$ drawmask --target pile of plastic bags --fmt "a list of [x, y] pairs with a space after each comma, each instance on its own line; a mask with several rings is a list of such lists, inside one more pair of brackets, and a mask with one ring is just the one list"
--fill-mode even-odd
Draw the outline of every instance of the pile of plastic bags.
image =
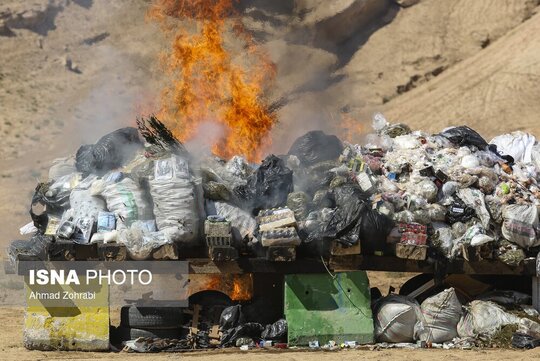
[[511, 265], [518, 265], [528, 254], [536, 256], [535, 247], [540, 246], [538, 208], [540, 197], [540, 146], [533, 135], [522, 132], [501, 135], [488, 142], [473, 130], [465, 126], [448, 128], [437, 134], [414, 131], [404, 124], [391, 124], [379, 113], [373, 119], [373, 133], [366, 136], [364, 145], [346, 143], [320, 131], [310, 131], [296, 140], [286, 155], [269, 155], [260, 165], [250, 164], [239, 155], [227, 161], [212, 156], [195, 160], [161, 123], [153, 117], [138, 121], [139, 129], [123, 128], [104, 136], [95, 145], [83, 145], [75, 156], [56, 160], [50, 170], [49, 181], [37, 185], [30, 212], [33, 222], [21, 229], [21, 233], [34, 233], [43, 241], [69, 240], [77, 243], [114, 242], [125, 244], [132, 259], [149, 259], [154, 250], [166, 244], [175, 244], [179, 249], [204, 245], [203, 223], [207, 216], [217, 216], [231, 223], [234, 245], [243, 255], [258, 256], [261, 248], [256, 216], [264, 209], [287, 207], [294, 212], [298, 234], [302, 241], [299, 250], [301, 256], [326, 256], [334, 240], [346, 248], [361, 243], [361, 254], [393, 254], [398, 243], [429, 247], [428, 256], [443, 259], [468, 258], [468, 249], [475, 246], [487, 258], [498, 258]]

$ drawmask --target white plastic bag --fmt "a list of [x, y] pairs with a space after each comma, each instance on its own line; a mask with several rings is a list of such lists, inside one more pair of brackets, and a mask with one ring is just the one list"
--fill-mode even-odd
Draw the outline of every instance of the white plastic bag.
[[117, 241], [125, 245], [130, 257], [135, 260], [145, 260], [149, 258], [153, 250], [167, 244], [173, 243], [171, 239], [166, 232], [153, 232], [149, 230], [149, 223], [142, 221], [135, 221], [129, 229], [125, 229], [118, 232]]
[[375, 310], [375, 337], [378, 342], [388, 342], [392, 343], [407, 342], [413, 342], [416, 338], [417, 334], [422, 327], [421, 320], [422, 316], [419, 304], [412, 299], [402, 296], [394, 295], [390, 295], [378, 301]]
[[538, 211], [536, 205], [506, 205], [503, 209], [503, 218], [502, 233], [505, 239], [524, 248], [534, 247], [540, 245], [540, 239], [537, 235], [539, 224]]
[[520, 131], [516, 131], [511, 133], [498, 136], [491, 140], [490, 144], [495, 144], [499, 152], [512, 156], [515, 162], [521, 162], [530, 163], [532, 160], [532, 154], [536, 139], [533, 135]]
[[457, 194], [463, 201], [467, 206], [474, 209], [484, 228], [488, 230], [491, 217], [486, 207], [484, 195], [480, 190], [476, 189], [469, 188], [466, 188], [458, 190]]
[[421, 307], [425, 322], [425, 341], [430, 342], [441, 343], [449, 341], [457, 336], [457, 325], [461, 318], [462, 314], [461, 305], [453, 288], [449, 288], [436, 295], [426, 299], [421, 305]]
[[108, 211], [112, 212], [128, 227], [138, 220], [147, 220], [153, 218], [152, 209], [149, 203], [147, 194], [143, 189], [138, 186], [136, 182], [127, 177], [116, 183], [108, 183], [100, 181], [95, 182], [91, 188], [93, 194], [100, 194], [106, 201]]
[[520, 318], [508, 313], [501, 306], [489, 301], [474, 300], [466, 307], [466, 311], [457, 326], [459, 337], [477, 337], [480, 335], [489, 336], [493, 336], [502, 326], [510, 324], [517, 324]]
[[80, 218], [87, 217], [92, 217], [97, 219], [99, 212], [106, 211], [106, 205], [104, 201], [100, 198], [92, 195], [90, 190], [86, 189], [79, 188], [75, 188], [70, 195], [70, 214], [75, 220]]
[[231, 226], [238, 231], [239, 234], [242, 239], [246, 237], [252, 238], [257, 226], [256, 219], [247, 212], [237, 207], [224, 202], [219, 202], [217, 201], [212, 203], [215, 208], [216, 214], [222, 217], [231, 222]]
[[77, 172], [75, 165], [75, 158], [72, 156], [68, 157], [60, 158], [53, 160], [52, 165], [49, 170], [49, 180], [55, 180], [61, 177], [69, 175]]
[[173, 241], [184, 242], [191, 242], [197, 239], [199, 233], [200, 221], [200, 211], [198, 206], [197, 195], [195, 189], [195, 185], [190, 175], [188, 166], [186, 160], [173, 156], [170, 158], [156, 161], [154, 179], [149, 180], [150, 192], [154, 205], [154, 213], [158, 230], [166, 232]]

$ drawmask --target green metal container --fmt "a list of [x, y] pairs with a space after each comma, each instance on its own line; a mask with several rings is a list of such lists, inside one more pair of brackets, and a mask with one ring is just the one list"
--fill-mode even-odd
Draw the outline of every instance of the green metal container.
[[355, 341], [360, 344], [374, 343], [374, 330], [371, 306], [369, 281], [365, 271], [350, 272], [336, 273], [334, 279], [328, 274], [298, 274], [285, 276], [285, 314], [288, 325], [288, 342], [290, 346], [306, 346], [311, 341], [318, 341], [321, 346], [332, 340], [339, 344], [346, 341]]

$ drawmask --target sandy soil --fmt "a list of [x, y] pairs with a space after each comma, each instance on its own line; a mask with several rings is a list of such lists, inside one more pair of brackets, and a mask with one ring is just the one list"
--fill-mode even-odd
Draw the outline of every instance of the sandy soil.
[[471, 350], [407, 350], [403, 349], [383, 350], [363, 350], [321, 351], [291, 350], [257, 350], [245, 352], [234, 349], [207, 351], [198, 351], [187, 353], [140, 354], [120, 352], [97, 353], [93, 352], [52, 352], [30, 351], [22, 347], [22, 328], [23, 310], [18, 308], [0, 310], [0, 322], [3, 326], [0, 340], [1, 360], [8, 360], [110, 360], [170, 360], [174, 359], [195, 360], [232, 361], [241, 358], [247, 360], [276, 361], [280, 360], [295, 361], [301, 361], [306, 359], [331, 361], [342, 360], [394, 360], [402, 359], [412, 361], [444, 361], [448, 360], [479, 361], [504, 360], [512, 359], [519, 360], [537, 360], [540, 356], [540, 349], [525, 351], [493, 349]]

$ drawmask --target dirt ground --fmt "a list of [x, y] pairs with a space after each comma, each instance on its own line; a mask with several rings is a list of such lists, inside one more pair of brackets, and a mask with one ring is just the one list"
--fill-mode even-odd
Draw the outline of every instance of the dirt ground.
[[314, 360], [335, 361], [340, 360], [351, 361], [360, 359], [377, 361], [382, 360], [394, 360], [405, 359], [411, 361], [444, 361], [448, 360], [479, 361], [506, 360], [512, 359], [517, 361], [536, 360], [540, 358], [540, 349], [527, 351], [492, 349], [470, 350], [408, 350], [404, 349], [376, 350], [309, 351], [293, 349], [289, 350], [256, 350], [244, 352], [234, 349], [207, 351], [198, 351], [186, 353], [134, 354], [136, 353], [114, 352], [101, 353], [91, 352], [54, 352], [28, 351], [22, 345], [22, 330], [23, 310], [19, 308], [10, 308], [0, 311], [0, 322], [3, 326], [0, 341], [1, 359], [22, 361], [33, 360], [115, 360], [123, 361], [134, 360], [194, 360], [233, 361], [239, 358], [246, 360], [275, 361], [293, 361]]

